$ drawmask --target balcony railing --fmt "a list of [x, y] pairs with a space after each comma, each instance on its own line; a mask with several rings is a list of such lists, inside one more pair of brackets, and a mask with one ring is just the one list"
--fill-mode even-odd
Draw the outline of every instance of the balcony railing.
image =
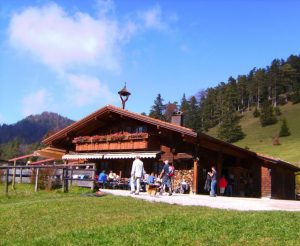
[[115, 134], [105, 135], [87, 136], [83, 136], [75, 138], [72, 142], [76, 144], [76, 151], [80, 152], [83, 151], [94, 151], [117, 150], [133, 150], [137, 149], [140, 150], [148, 148], [148, 133], [117, 133]]

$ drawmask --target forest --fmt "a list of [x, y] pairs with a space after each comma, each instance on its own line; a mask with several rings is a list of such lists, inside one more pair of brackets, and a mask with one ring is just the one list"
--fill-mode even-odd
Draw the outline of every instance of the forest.
[[162, 95], [158, 94], [148, 116], [166, 121], [170, 121], [173, 110], [179, 110], [183, 112], [185, 117], [184, 126], [191, 128], [198, 132], [206, 132], [212, 127], [219, 126], [218, 133], [218, 137], [228, 142], [234, 142], [243, 138], [244, 134], [239, 123], [240, 119], [246, 111], [253, 110], [253, 117], [260, 117], [261, 126], [266, 126], [277, 122], [276, 115], [280, 115], [279, 105], [283, 105], [289, 102], [295, 104], [300, 102], [300, 55], [290, 55], [286, 60], [282, 59], [274, 59], [271, 64], [263, 68], [253, 68], [248, 74], [238, 75], [237, 78], [229, 77], [228, 82], [221, 82], [216, 86], [198, 92], [194, 95], [187, 98], [184, 93], [180, 102], [169, 102], [165, 104]]

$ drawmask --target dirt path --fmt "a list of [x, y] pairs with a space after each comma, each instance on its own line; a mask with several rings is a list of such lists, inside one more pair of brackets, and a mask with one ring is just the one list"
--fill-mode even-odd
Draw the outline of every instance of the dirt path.
[[186, 206], [204, 206], [214, 208], [235, 210], [248, 211], [300, 211], [300, 201], [286, 200], [265, 199], [249, 198], [222, 197], [211, 197], [203, 195], [193, 195], [173, 194], [171, 197], [166, 194], [159, 196], [158, 194], [154, 197], [149, 196], [147, 193], [141, 193], [138, 195], [131, 195], [129, 191], [125, 190], [102, 190], [110, 194], [121, 196], [128, 196], [144, 200], [151, 202], [163, 202], [171, 204], [176, 204]]

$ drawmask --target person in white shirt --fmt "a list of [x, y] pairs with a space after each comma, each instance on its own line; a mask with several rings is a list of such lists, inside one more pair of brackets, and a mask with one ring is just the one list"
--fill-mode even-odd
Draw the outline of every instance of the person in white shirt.
[[[144, 176], [145, 172], [143, 163], [140, 159], [139, 156], [136, 156], [134, 161], [133, 161], [131, 173], [131, 192], [129, 193], [134, 194], [134, 192], [137, 196], [139, 194], [140, 188], [140, 182], [142, 177]], [[135, 182], [136, 184], [136, 190], [135, 187]]]

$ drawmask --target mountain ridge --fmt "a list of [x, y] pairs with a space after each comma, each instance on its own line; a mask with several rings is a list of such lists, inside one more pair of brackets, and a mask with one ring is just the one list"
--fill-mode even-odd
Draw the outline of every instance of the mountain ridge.
[[13, 124], [6, 124], [0, 125], [0, 144], [4, 144], [11, 141], [16, 138], [18, 138], [26, 144], [31, 144], [36, 142], [40, 142], [44, 136], [50, 132], [56, 131], [61, 129], [73, 123], [74, 121], [68, 118], [53, 112], [47, 112], [47, 111], [40, 114], [30, 115], [19, 121]]

